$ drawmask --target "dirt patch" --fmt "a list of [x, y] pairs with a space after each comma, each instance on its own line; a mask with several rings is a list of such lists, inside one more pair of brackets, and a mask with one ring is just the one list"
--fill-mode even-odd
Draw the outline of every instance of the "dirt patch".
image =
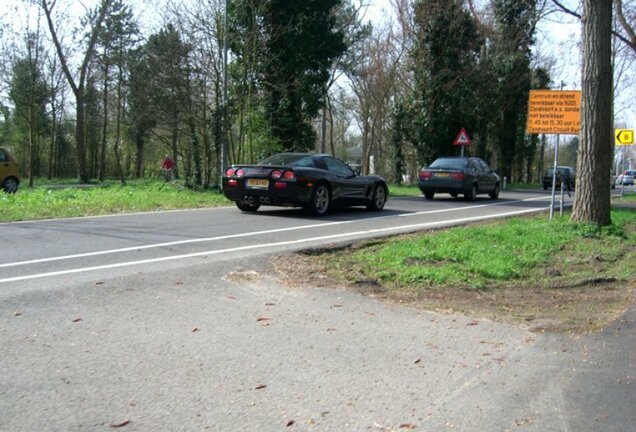
[[[562, 250], [568, 259], [542, 266], [531, 271], [529, 276], [522, 279], [503, 283], [493, 283], [485, 289], [477, 290], [461, 286], [393, 286], [389, 283], [382, 283], [350, 268], [340, 272], [334, 271], [326, 258], [331, 254], [348, 254], [350, 250], [340, 247], [333, 252], [326, 248], [276, 257], [274, 265], [284, 283], [290, 286], [347, 287], [366, 295], [392, 302], [444, 313], [456, 313], [519, 325], [538, 332], [561, 332], [578, 333], [600, 331], [620, 316], [630, 305], [636, 306], [636, 281], [628, 277], [621, 277], [620, 267], [636, 265], [634, 253], [627, 250], [617, 250], [613, 257], [606, 257], [578, 255], [575, 250]], [[358, 248], [360, 244], [353, 244], [350, 248]]]

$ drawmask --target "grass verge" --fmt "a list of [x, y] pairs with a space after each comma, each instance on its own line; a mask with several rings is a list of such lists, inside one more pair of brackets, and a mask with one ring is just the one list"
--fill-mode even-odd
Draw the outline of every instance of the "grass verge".
[[21, 188], [17, 194], [0, 194], [0, 222], [97, 215], [131, 212], [139, 212], [191, 208], [198, 208], [222, 205], [228, 205], [229, 201], [218, 191], [193, 191], [177, 184], [160, 181], [132, 181], [124, 185], [115, 182], [89, 185], [50, 185], [31, 188]]
[[521, 323], [538, 331], [586, 332], [601, 330], [634, 301], [636, 270], [636, 211], [632, 209], [617, 209], [612, 211], [613, 226], [599, 229], [592, 225], [572, 223], [565, 219], [550, 222], [545, 215], [507, 220], [372, 241], [359, 242], [341, 249], [311, 251], [283, 258], [284, 265], [277, 267], [293, 281], [297, 279], [312, 283], [320, 285], [336, 284], [350, 286], [370, 295], [431, 310], [459, 313], [513, 323]]

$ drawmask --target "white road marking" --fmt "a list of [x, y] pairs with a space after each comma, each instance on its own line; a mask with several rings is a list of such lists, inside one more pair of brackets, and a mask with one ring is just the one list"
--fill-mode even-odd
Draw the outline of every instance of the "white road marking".
[[[78, 268], [66, 270], [27, 275], [0, 279], [0, 283], [5, 283], [72, 274], [103, 270], [146, 264], [185, 259], [205, 256], [267, 248], [273, 248], [285, 246], [291, 246], [320, 241], [342, 239], [364, 235], [376, 234], [385, 234], [396, 232], [413, 230], [436, 226], [443, 226], [460, 223], [472, 222], [489, 219], [506, 217], [541, 211], [546, 209], [534, 208], [508, 212], [495, 215], [488, 215], [464, 218], [441, 222], [431, 222], [399, 226], [395, 227], [372, 229], [354, 232], [316, 237], [272, 243], [260, 244], [225, 249], [208, 251], [141, 260], [123, 262], [105, 265]], [[335, 222], [328, 225], [343, 223], [347, 222]]]
[[[0, 263], [0, 268], [6, 268], [72, 259], [128, 252], [139, 251], [149, 249], [197, 243], [208, 242], [263, 235], [291, 231], [339, 225], [355, 222], [356, 220], [330, 222], [277, 229], [250, 232], [213, 237], [194, 239], [135, 246], [106, 250], [51, 257], [29, 260], [6, 263]], [[496, 203], [460, 207], [456, 208], [417, 212], [400, 214], [396, 216], [382, 216], [372, 219], [383, 219], [399, 217], [410, 217], [431, 214], [459, 211], [469, 209], [482, 208], [497, 205]], [[538, 197], [523, 200], [511, 201], [511, 203], [542, 200], [546, 197]]]

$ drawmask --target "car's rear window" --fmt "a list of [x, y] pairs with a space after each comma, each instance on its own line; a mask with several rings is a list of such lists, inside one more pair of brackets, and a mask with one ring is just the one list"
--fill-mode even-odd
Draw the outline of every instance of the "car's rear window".
[[[574, 174], [573, 170], [566, 168], [559, 168], [561, 167], [557, 168], [557, 172], [561, 175], [572, 174]], [[546, 176], [552, 176], [554, 171], [554, 169], [552, 168], [548, 168], [546, 171]]]
[[455, 158], [439, 158], [434, 161], [428, 168], [449, 169], [464, 169], [467, 165], [467, 159]]
[[261, 161], [258, 165], [271, 166], [278, 166], [282, 165], [287, 166], [310, 166], [306, 160], [303, 159], [309, 159], [309, 163], [312, 157], [305, 154], [283, 153], [273, 155]]

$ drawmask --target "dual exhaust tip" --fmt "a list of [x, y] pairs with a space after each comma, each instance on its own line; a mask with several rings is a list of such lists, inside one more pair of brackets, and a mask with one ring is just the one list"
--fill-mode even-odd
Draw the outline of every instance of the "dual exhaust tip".
[[250, 205], [262, 204], [265, 205], [270, 204], [271, 201], [269, 197], [263, 196], [259, 197], [249, 196], [245, 196], [243, 200]]

